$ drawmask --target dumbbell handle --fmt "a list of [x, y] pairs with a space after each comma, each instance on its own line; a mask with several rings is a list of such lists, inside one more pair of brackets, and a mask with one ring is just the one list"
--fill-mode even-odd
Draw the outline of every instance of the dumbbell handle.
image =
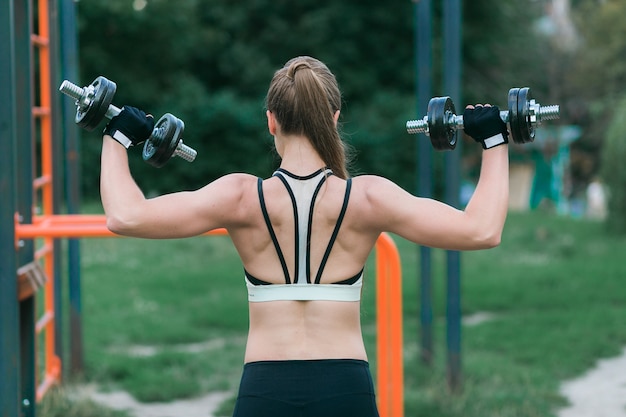
[[[88, 106], [90, 102], [81, 102], [90, 100], [88, 94], [86, 94], [85, 89], [67, 80], [64, 80], [59, 89], [63, 93], [76, 100], [79, 106], [83, 105]], [[181, 139], [178, 143], [173, 155], [181, 158], [189, 162], [193, 162], [197, 155], [197, 151], [190, 147], [184, 144]], [[110, 104], [105, 114], [106, 118], [110, 119], [120, 114], [122, 110], [114, 105]]]
[[[544, 120], [554, 120], [558, 119], [560, 110], [559, 105], [542, 106], [531, 100], [530, 105], [531, 123], [537, 124]], [[407, 121], [406, 126], [407, 132], [410, 134], [423, 133], [428, 134], [428, 116], [425, 116], [421, 119]], [[448, 122], [448, 126], [458, 129], [464, 129], [463, 116], [450, 113], [443, 116], [448, 119], [443, 121], [444, 123]], [[509, 111], [500, 111], [500, 117], [505, 123], [509, 123]]]

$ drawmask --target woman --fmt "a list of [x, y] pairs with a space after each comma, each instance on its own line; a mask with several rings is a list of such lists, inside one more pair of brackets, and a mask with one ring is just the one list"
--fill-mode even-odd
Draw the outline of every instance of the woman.
[[344, 146], [337, 129], [342, 99], [335, 77], [323, 63], [310, 57], [297, 57], [288, 62], [273, 76], [267, 96], [267, 124], [281, 159], [280, 168], [268, 180], [241, 173], [225, 175], [196, 191], [174, 193], [147, 200], [131, 177], [125, 147], [143, 142], [150, 134], [154, 121], [142, 111], [127, 106], [105, 129], [102, 157], [101, 194], [109, 228], [118, 234], [147, 238], [179, 238], [193, 236], [218, 228], [226, 228], [242, 260], [249, 297], [249, 332], [235, 416], [326, 416], [378, 416], [361, 330], [359, 313], [363, 266], [381, 232], [391, 232], [418, 244], [447, 249], [470, 250], [498, 246], [505, 221], [508, 201], [508, 157], [506, 125], [501, 121], [497, 107], [468, 106], [464, 114], [465, 130], [484, 147], [480, 180], [466, 209], [461, 211], [435, 200], [415, 197], [385, 178], [369, 175], [348, 178]]

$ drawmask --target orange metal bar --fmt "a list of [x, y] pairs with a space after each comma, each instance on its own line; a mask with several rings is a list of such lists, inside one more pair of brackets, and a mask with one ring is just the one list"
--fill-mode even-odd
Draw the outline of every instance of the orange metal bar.
[[39, 107], [36, 106], [32, 108], [32, 112], [33, 116], [41, 117], [42, 116], [47, 116], [51, 114], [51, 108]]
[[36, 325], [36, 333], [39, 333], [45, 329], [48, 325], [54, 318], [54, 312], [52, 311], [48, 311], [37, 320]]
[[[39, 106], [40, 110], [41, 130], [41, 150], [42, 176], [46, 176], [52, 178], [53, 173], [52, 134], [50, 111], [51, 105], [51, 96], [50, 51], [48, 46], [49, 34], [49, 12], [47, 0], [39, 0], [38, 5], [38, 36], [46, 42], [39, 47], [40, 83], [40, 101]], [[53, 214], [53, 194], [52, 181], [51, 184], [43, 189], [43, 214]]]
[[388, 243], [390, 291], [389, 303], [388, 307], [390, 313], [389, 317], [391, 326], [391, 348], [394, 352], [391, 356], [391, 376], [393, 393], [393, 397], [391, 401], [391, 407], [392, 411], [391, 416], [400, 417], [404, 416], [404, 399], [403, 346], [403, 327], [402, 304], [402, 287], [401, 270], [399, 254], [396, 247], [391, 238], [387, 236]]
[[49, 176], [40, 176], [42, 177], [35, 178], [33, 181], [33, 187], [35, 190], [40, 189], [47, 185], [47, 184], [51, 183], [52, 178]]
[[376, 253], [376, 265], [377, 271], [376, 275], [377, 335], [377, 395], [379, 412], [381, 417], [391, 417], [390, 402], [392, 391], [389, 380], [390, 368], [390, 351], [389, 347], [390, 339], [388, 313], [387, 302], [388, 304], [389, 292], [387, 270], [387, 250], [381, 236], [377, 242]]
[[[38, 117], [40, 121], [41, 153], [41, 177], [36, 179], [33, 184], [34, 189], [41, 189], [42, 197], [41, 203], [43, 216], [54, 214], [53, 195], [53, 148], [52, 144], [51, 95], [52, 90], [51, 79], [51, 64], [49, 18], [49, 5], [48, 0], [38, 0], [37, 5], [38, 14], [37, 19], [38, 24], [37, 33], [31, 35], [31, 40], [34, 46], [38, 47], [39, 69], [39, 86], [38, 91], [40, 95], [38, 105], [32, 109], [33, 117]], [[38, 321], [36, 328], [37, 333], [45, 332], [44, 339], [44, 380], [37, 386], [37, 399], [42, 398], [46, 391], [56, 382], [60, 380], [61, 374], [60, 358], [55, 354], [55, 333], [54, 288], [56, 278], [54, 274], [54, 241], [52, 236], [43, 236], [43, 246], [50, 249], [41, 250], [37, 251], [42, 257], [46, 274], [49, 278], [44, 287], [44, 307], [43, 315]]]
[[37, 401], [40, 401], [48, 390], [58, 381], [58, 377], [55, 375], [50, 375], [46, 373], [44, 377], [44, 379], [37, 387], [36, 393]]
[[[23, 224], [15, 222], [15, 235], [17, 240], [41, 238], [70, 238], [93, 237], [120, 237], [120, 235], [115, 234], [106, 227], [106, 217], [103, 215], [47, 215], [43, 216], [36, 216], [33, 220], [33, 224]], [[217, 229], [206, 233], [203, 235], [227, 235], [226, 229]]]
[[44, 379], [41, 384], [37, 387], [36, 396], [37, 401], [41, 400], [47, 391], [49, 389], [57, 382], [61, 379], [61, 362], [59, 357], [55, 355], [54, 357], [50, 358], [44, 377]]
[[50, 44], [48, 38], [35, 34], [31, 34], [31, 42], [35, 45], [41, 47], [46, 47]]
[[53, 251], [53, 247], [50, 245], [46, 244], [38, 248], [34, 255], [34, 259], [37, 260], [43, 258], [52, 251]]
[[106, 224], [106, 216], [103, 214], [56, 214], [51, 216], [34, 216], [32, 221], [35, 223], [67, 224], [83, 224], [87, 223]]
[[378, 363], [377, 394], [380, 417], [403, 417], [404, 413], [403, 345], [403, 334], [401, 274], [400, 260], [397, 248], [389, 235], [381, 234], [376, 245], [377, 291], [377, 341]]

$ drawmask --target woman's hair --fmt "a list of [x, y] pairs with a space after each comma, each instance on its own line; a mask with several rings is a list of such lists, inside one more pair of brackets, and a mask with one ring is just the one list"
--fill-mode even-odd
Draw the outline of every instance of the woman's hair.
[[273, 113], [277, 120], [283, 133], [306, 136], [327, 166], [339, 177], [344, 179], [348, 178], [347, 165], [347, 148], [341, 138], [333, 118], [336, 111], [341, 110], [341, 93], [335, 77], [325, 64], [315, 58], [304, 56], [290, 59], [284, 67], [276, 71], [270, 84], [266, 100], [266, 109]]

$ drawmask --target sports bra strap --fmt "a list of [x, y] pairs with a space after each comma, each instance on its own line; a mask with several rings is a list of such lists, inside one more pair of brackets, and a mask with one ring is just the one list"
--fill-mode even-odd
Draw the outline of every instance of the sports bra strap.
[[343, 202], [339, 216], [328, 245], [325, 252], [316, 276], [315, 283], [319, 284], [322, 274], [331, 251], [334, 244], [337, 236], [345, 214], [348, 204], [351, 187], [351, 178], [348, 178], [346, 184], [346, 189]]
[[[263, 179], [258, 177], [257, 186], [262, 214], [272, 241], [277, 253], [283, 271], [286, 284], [300, 284], [309, 283], [320, 284], [322, 275], [337, 237], [347, 209], [350, 195], [352, 182], [350, 177], [346, 181], [346, 187], [342, 205], [336, 222], [315, 277], [312, 282], [311, 278], [310, 251], [314, 206], [317, 196], [328, 175], [333, 173], [329, 170], [320, 170], [305, 177], [298, 177], [283, 169], [280, 169], [273, 174], [278, 177], [285, 187], [292, 202], [294, 217], [294, 225], [295, 267], [294, 272], [295, 276], [291, 279], [285, 258], [269, 216], [263, 192]], [[299, 192], [305, 189], [300, 187], [300, 181], [312, 180], [322, 174], [324, 174], [313, 188], [309, 189], [311, 193], [301, 201], [296, 201], [296, 194], [292, 187], [296, 187]], [[304, 213], [299, 213], [301, 208]], [[306, 232], [305, 236], [300, 234]]]
[[265, 202], [262, 185], [263, 181], [261, 178], [258, 178], [257, 185], [261, 207], [262, 213], [270, 235], [276, 250], [284, 273], [286, 285], [290, 283], [290, 280], [288, 270], [284, 256], [280, 247], [275, 233], [268, 214]]

